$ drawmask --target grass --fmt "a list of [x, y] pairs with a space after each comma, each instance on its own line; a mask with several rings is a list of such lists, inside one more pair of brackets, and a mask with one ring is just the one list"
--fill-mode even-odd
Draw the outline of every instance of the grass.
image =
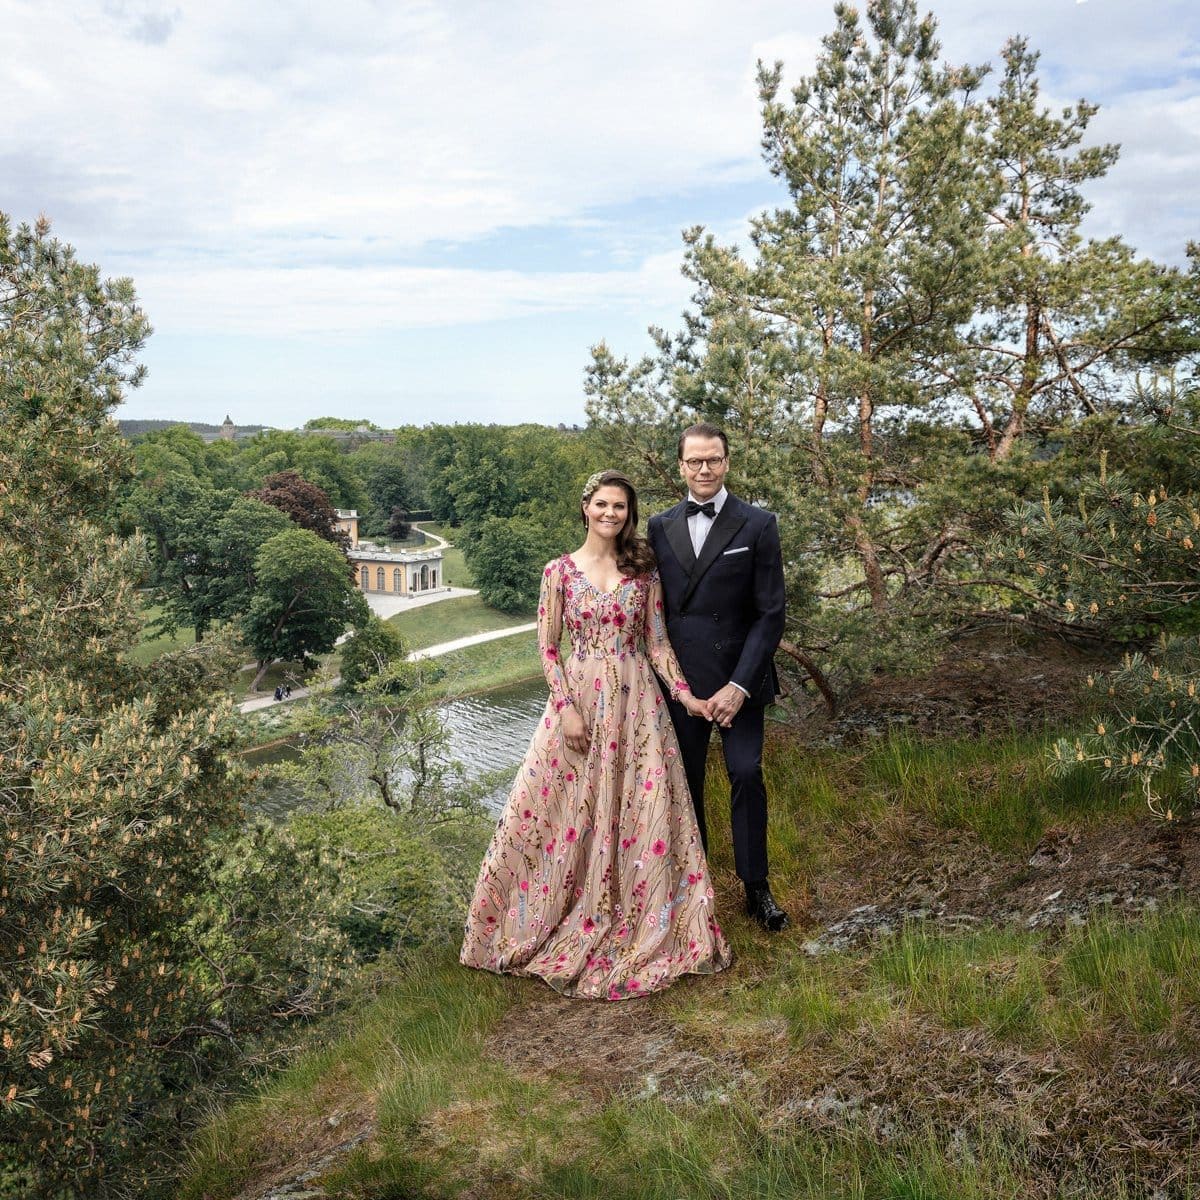
[[[861, 748], [799, 750], [786, 744], [786, 732], [777, 735], [764, 756], [764, 772], [770, 797], [769, 836], [773, 860], [786, 865], [787, 876], [815, 878], [832, 871], [844, 854], [857, 855], [896, 827], [916, 816], [942, 829], [967, 831], [993, 850], [1020, 853], [1031, 851], [1050, 825], [1103, 821], [1137, 810], [1116, 786], [1081, 768], [1059, 778], [1052, 773], [1046, 754], [1057, 734], [1053, 730], [1043, 734], [1012, 734], [979, 741], [968, 738], [924, 740], [904, 732]], [[705, 796], [710, 828], [722, 829], [728, 804], [728, 783], [715, 755]], [[710, 857], [714, 866], [731, 871], [733, 864], [728, 838], [713, 839]]]
[[449, 586], [470, 588], [474, 586], [474, 579], [461, 549], [454, 544], [461, 530], [435, 522], [421, 521], [415, 527], [441, 537], [451, 544], [443, 553], [443, 582]]
[[[194, 1145], [183, 1197], [230, 1197], [281, 1165], [302, 1166], [328, 1113], [362, 1110], [375, 1124], [369, 1138], [321, 1179], [330, 1194], [352, 1197], [522, 1197], [660, 1200], [677, 1197], [856, 1200], [1136, 1200], [1155, 1190], [1181, 1198], [1196, 1181], [1196, 1080], [1186, 1067], [1200, 1049], [1200, 910], [1187, 898], [1132, 920], [1106, 913], [1056, 931], [987, 924], [955, 929], [913, 924], [864, 947], [814, 956], [804, 951], [804, 933], [774, 939], [760, 933], [737, 911], [724, 814], [728, 788], [716, 770], [709, 800], [718, 909], [739, 955], [733, 969], [621, 1007], [619, 1019], [555, 1027], [585, 1001], [558, 1001], [540, 984], [461, 970], [450, 947], [432, 947], [384, 985], [339, 1038], [329, 1036], [284, 1075], [207, 1126]], [[867, 867], [867, 848], [885, 857], [920, 829], [950, 830], [974, 854], [1004, 853], [1020, 863], [1039, 829], [1129, 820], [1139, 807], [1080, 777], [1052, 778], [1042, 763], [1050, 737], [1013, 735], [980, 745], [966, 740], [927, 745], [906, 736], [863, 749], [805, 750], [776, 741], [768, 747], [774, 876], [797, 915], [817, 888], [852, 884]], [[442, 686], [462, 688], [481, 682], [502, 646], [534, 673], [537, 660], [531, 634], [460, 652]], [[496, 1053], [496, 1032], [561, 1050], [552, 1069], [521, 1070], [521, 1054]], [[687, 1091], [657, 1094], [646, 1082], [681, 1050], [692, 1055]], [[609, 1060], [625, 1069], [621, 1086], [601, 1087]]]
[[194, 630], [190, 627], [178, 629], [174, 635], [153, 635], [149, 633], [149, 626], [161, 616], [161, 606], [146, 603], [142, 608], [143, 624], [142, 637], [138, 644], [129, 651], [129, 657], [136, 662], [144, 665], [171, 651], [188, 647], [195, 644]]
[[510, 616], [488, 606], [478, 595], [439, 601], [396, 614], [388, 620], [402, 635], [409, 650], [419, 649], [478, 633], [491, 631], [528, 623], [533, 617]]
[[943, 828], [969, 830], [992, 848], [1032, 849], [1049, 825], [1065, 819], [1102, 819], [1128, 808], [1120, 787], [1100, 780], [1093, 772], [1081, 769], [1056, 777], [1045, 754], [1054, 736], [1013, 732], [984, 739], [964, 738], [920, 739], [907, 732], [884, 739], [867, 750], [861, 764], [863, 789], [872, 797], [927, 816]]
[[315, 1047], [253, 1097], [234, 1104], [206, 1126], [190, 1147], [190, 1165], [178, 1196], [187, 1200], [236, 1194], [248, 1181], [277, 1165], [282, 1150], [284, 1166], [298, 1139], [306, 1140], [334, 1106], [344, 1113], [368, 1106], [388, 1128], [404, 1129], [415, 1115], [442, 1102], [466, 1063], [476, 1061], [481, 1053], [480, 1038], [517, 996], [511, 980], [487, 976], [464, 988], [463, 970], [445, 955], [415, 961], [402, 978], [364, 1006], [349, 1023], [349, 1030], [333, 1043]]
[[1095, 922], [1071, 934], [1061, 958], [1064, 987], [1075, 1002], [1087, 1008], [1096, 1022], [1123, 1027], [1146, 1036], [1173, 1032], [1181, 1013], [1200, 1011], [1200, 916], [1193, 910], [1180, 908], [1153, 915], [1135, 927], [1109, 920]]
[[[1048, 1196], [1030, 1158], [1037, 1111], [998, 1124], [982, 1109], [950, 1129], [932, 1119], [892, 1128], [880, 1141], [866, 1112], [840, 1128], [821, 1131], [777, 1103], [808, 1052], [839, 1063], [868, 1036], [884, 1042], [911, 1012], [944, 1017], [952, 1028], [969, 1028], [1004, 1011], [1004, 1001], [989, 997], [983, 972], [965, 972], [971, 965], [1027, 960], [1042, 984], [1034, 993], [1043, 1006], [1089, 1002], [1110, 991], [1113, 975], [1084, 984], [1065, 963], [1078, 951], [1094, 963], [1089, 931], [1081, 931], [1062, 950], [1048, 955], [1042, 937], [948, 938], [941, 947], [914, 937], [876, 952], [814, 965], [786, 955], [777, 970], [748, 987], [735, 976], [688, 989], [683, 1004], [669, 993], [640, 1003], [692, 1034], [699, 1052], [730, 1052], [755, 1022], [758, 1046], [717, 1100], [669, 1101], [631, 1088], [598, 1098], [579, 1078], [572, 1061], [578, 1054], [622, 1054], [622, 1044], [564, 1045], [561, 1069], [525, 1076], [489, 1051], [491, 1031], [525, 1019], [524, 1003], [547, 995], [534, 984], [473, 973], [467, 977], [445, 950], [424, 957], [368, 1007], [349, 1036], [313, 1054], [260, 1095], [226, 1112], [194, 1145], [184, 1198], [232, 1196], [290, 1152], [297, 1158], [324, 1114], [369, 1102], [377, 1125], [370, 1139], [323, 1177], [322, 1184], [334, 1195], [453, 1197], [466, 1190], [499, 1198], [674, 1198], [840, 1197], [849, 1200], [972, 1200]], [[1195, 938], [1197, 914], [1180, 910], [1149, 922], [1149, 942], [1170, 955]], [[1060, 1195], [1097, 1200], [1142, 1194], [1135, 1172], [1100, 1182], [1084, 1180]], [[797, 1023], [788, 1044], [780, 1048], [764, 1030], [784, 1011]], [[1117, 990], [1126, 996], [1150, 978], [1138, 969]], [[1007, 1041], [1018, 1029], [1008, 1020], [994, 1030]], [[1113, 1007], [1117, 1035], [1130, 1027]], [[1057, 1042], [1060, 1056], [1072, 1043]]]
[[543, 676], [535, 632], [531, 631], [472, 646], [438, 657], [434, 661], [442, 673], [440, 678], [430, 686], [428, 694], [431, 700], [438, 701], [490, 690]]

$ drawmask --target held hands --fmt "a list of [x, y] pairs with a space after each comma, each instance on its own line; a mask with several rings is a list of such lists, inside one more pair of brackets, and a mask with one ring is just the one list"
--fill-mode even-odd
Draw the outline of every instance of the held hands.
[[730, 682], [707, 700], [710, 712], [710, 719], [724, 728], [729, 728], [740, 710], [746, 698], [744, 693]]
[[691, 716], [701, 718], [711, 722], [713, 718], [711, 712], [711, 700], [700, 700], [689, 692], [679, 695], [679, 701], [685, 709]]

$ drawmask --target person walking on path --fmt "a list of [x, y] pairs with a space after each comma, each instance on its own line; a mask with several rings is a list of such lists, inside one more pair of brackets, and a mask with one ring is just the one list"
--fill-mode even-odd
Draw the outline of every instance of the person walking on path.
[[707, 852], [704, 789], [707, 754], [713, 723], [719, 728], [731, 790], [732, 836], [736, 871], [745, 886], [747, 911], [767, 931], [783, 930], [789, 919], [773, 897], [768, 881], [766, 789], [762, 769], [765, 706], [773, 702], [778, 689], [773, 657], [784, 631], [785, 593], [780, 540], [776, 516], [729, 493], [723, 484], [729, 468], [728, 441], [722, 429], [704, 422], [685, 429], [678, 442], [679, 471], [688, 488], [688, 499], [649, 520], [648, 536], [659, 565], [666, 610], [668, 637], [690, 684], [710, 705], [711, 723], [672, 700], [670, 706], [702, 839]]

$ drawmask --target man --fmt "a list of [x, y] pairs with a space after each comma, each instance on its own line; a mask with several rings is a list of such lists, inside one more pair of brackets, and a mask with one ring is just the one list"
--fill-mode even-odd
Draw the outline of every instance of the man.
[[[784, 631], [785, 594], [780, 540], [775, 515], [741, 501], [723, 487], [729, 464], [727, 435], [717, 427], [703, 422], [685, 429], [678, 443], [679, 471], [688, 488], [688, 499], [650, 520], [647, 534], [657, 557], [663, 587], [669, 638], [695, 696], [709, 699], [711, 718], [721, 731], [724, 757], [731, 785], [731, 815], [736, 872], [746, 888], [747, 911], [767, 930], [776, 931], [788, 925], [787, 915], [776, 902], [768, 886], [766, 790], [761, 767], [765, 706], [773, 701], [778, 687], [772, 657]], [[671, 712], [705, 850], [704, 779], [712, 724], [671, 701]]]

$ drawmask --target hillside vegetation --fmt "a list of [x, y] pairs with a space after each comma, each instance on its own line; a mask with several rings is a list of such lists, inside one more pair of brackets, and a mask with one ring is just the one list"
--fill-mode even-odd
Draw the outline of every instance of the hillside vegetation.
[[1195, 1116], [1200, 1100], [1200, 842], [1193, 829], [1163, 824], [1083, 771], [1056, 778], [1046, 771], [1048, 735], [996, 733], [985, 741], [896, 734], [859, 747], [805, 748], [780, 735], [768, 747], [773, 876], [797, 926], [779, 939], [763, 934], [740, 914], [727, 837], [713, 834], [717, 908], [738, 956], [723, 976], [690, 979], [660, 995], [615, 1006], [564, 1000], [538, 982], [486, 976], [457, 966], [454, 946], [433, 947], [372, 978], [336, 1041], [323, 1040], [261, 1094], [226, 1111], [195, 1142], [184, 1197], [253, 1197], [311, 1170], [314, 1196], [645, 1197], [980, 1198], [1186, 1196], [1197, 1179]]

